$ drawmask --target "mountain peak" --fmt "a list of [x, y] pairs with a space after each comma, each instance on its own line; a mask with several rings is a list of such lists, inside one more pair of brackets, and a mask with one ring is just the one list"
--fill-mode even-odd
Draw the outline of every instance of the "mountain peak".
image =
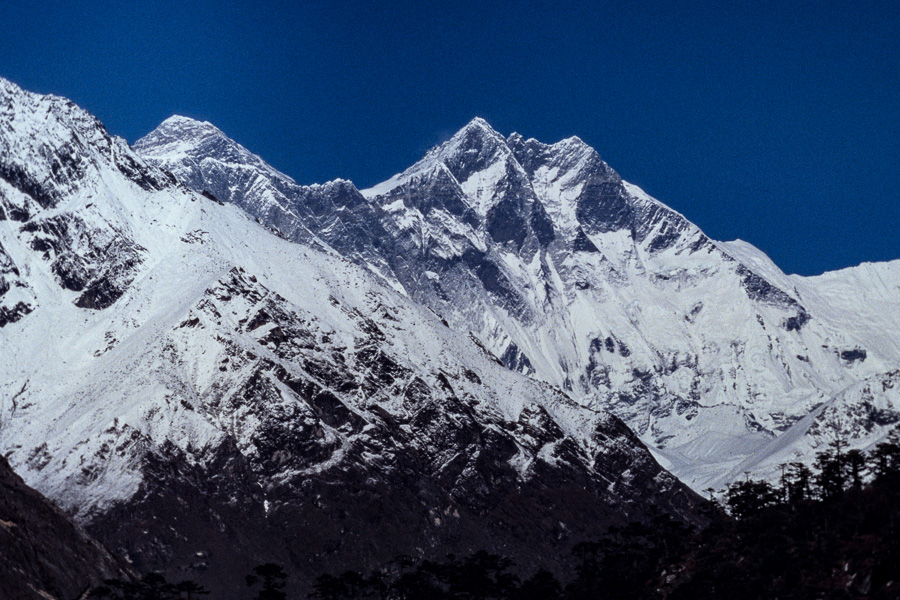
[[452, 162], [455, 157], [474, 151], [480, 154], [496, 155], [508, 150], [505, 137], [499, 133], [484, 119], [480, 117], [475, 117], [447, 141], [429, 151], [424, 160], [426, 162], [435, 159]]
[[505, 159], [511, 156], [505, 137], [492, 128], [488, 122], [480, 117], [475, 117], [446, 142], [430, 151], [423, 160], [412, 168], [418, 170], [424, 166], [431, 170], [433, 160], [442, 161], [460, 182], [465, 181], [472, 172], [483, 170], [489, 165]]
[[504, 143], [506, 139], [494, 129], [485, 119], [476, 116], [455, 134], [448, 143], [442, 146], [452, 145], [455, 140], [487, 139], [493, 140]]
[[194, 141], [211, 136], [226, 137], [224, 133], [208, 121], [201, 121], [188, 117], [176, 114], [167, 118], [154, 130], [136, 142], [135, 147], [157, 146], [164, 143]]
[[184, 127], [210, 129], [219, 130], [208, 121], [200, 121], [183, 115], [173, 114], [173, 115], [164, 120], [160, 125], [160, 127]]
[[166, 119], [155, 129], [134, 143], [133, 148], [146, 159], [152, 159], [156, 165], [169, 164], [171, 167], [189, 157], [197, 161], [205, 157], [216, 157], [222, 160], [256, 165], [261, 169], [286, 180], [291, 178], [276, 171], [261, 159], [233, 140], [209, 121], [201, 121], [181, 115], [173, 115]]
[[18, 93], [22, 93], [23, 91], [19, 86], [7, 79], [0, 77], [0, 92], [4, 95]]
[[497, 133], [489, 123], [483, 117], [476, 116], [467, 123], [460, 131], [460, 132], [472, 130], [481, 130], [490, 133], [495, 134]]
[[371, 197], [385, 194], [415, 177], [441, 171], [446, 169], [461, 183], [467, 180], [472, 173], [484, 170], [490, 165], [506, 160], [512, 155], [504, 136], [499, 133], [484, 119], [476, 116], [450, 138], [441, 144], [430, 149], [423, 158], [409, 168], [386, 181], [362, 191], [364, 196]]
[[582, 139], [577, 136], [571, 136], [560, 141], [553, 145], [556, 146], [588, 146]]

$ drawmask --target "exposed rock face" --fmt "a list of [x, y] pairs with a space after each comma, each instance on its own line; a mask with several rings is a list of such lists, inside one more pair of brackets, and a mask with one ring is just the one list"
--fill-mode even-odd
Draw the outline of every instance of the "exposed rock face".
[[129, 568], [99, 543], [93, 539], [43, 496], [28, 486], [13, 472], [5, 458], [0, 454], [0, 553], [3, 559], [0, 563], [0, 597], [4, 600], [70, 600], [78, 597], [87, 590], [109, 578], [127, 578], [131, 576]]
[[[281, 186], [281, 197], [266, 191], [286, 178], [207, 124], [180, 122], [177, 132], [168, 122], [135, 145], [147, 162], [172, 170], [195, 188], [229, 189], [228, 198], [289, 239], [306, 239], [270, 216], [272, 202], [294, 211], [297, 221], [347, 258], [372, 266], [392, 284], [445, 318], [454, 329], [469, 330], [509, 368], [561, 387], [583, 405], [613, 411], [638, 433], [678, 475], [698, 489], [721, 484], [758, 463], [766, 476], [767, 450], [775, 438], [796, 439], [791, 428], [850, 385], [894, 369], [900, 360], [900, 261], [881, 265], [878, 273], [851, 270], [821, 279], [786, 276], [758, 250], [742, 242], [713, 242], [687, 219], [623, 180], [594, 150], [575, 137], [550, 145], [514, 134], [506, 138], [478, 118], [401, 174], [361, 193], [369, 203], [336, 201], [328, 213], [310, 214], [307, 197], [320, 187]], [[365, 235], [329, 223], [370, 223]], [[848, 284], [852, 279], [875, 301], [862, 302]], [[351, 185], [341, 181], [341, 195], [356, 198]], [[254, 186], [241, 185], [251, 171]], [[808, 458], [798, 446], [793, 458]]]
[[19, 270], [0, 244], [0, 328], [10, 323], [17, 321], [33, 310], [33, 297], [26, 282], [22, 279]]
[[325, 249], [332, 245], [346, 256], [383, 268], [386, 263], [370, 250], [391, 239], [380, 225], [381, 212], [377, 206], [372, 206], [349, 181], [338, 180], [321, 185], [301, 186], [228, 138], [210, 123], [197, 121], [176, 115], [163, 122], [158, 128], [135, 144], [136, 151], [166, 157], [165, 168], [192, 189], [208, 194], [212, 198], [237, 205], [286, 238]]
[[17, 229], [32, 251], [39, 253], [63, 289], [79, 293], [70, 300], [77, 306], [95, 309], [107, 308], [120, 297], [131, 281], [145, 249], [133, 239], [123, 215], [106, 211], [108, 199], [121, 193], [117, 187], [126, 182], [148, 192], [172, 185], [174, 179], [158, 170], [149, 170], [123, 139], [110, 136], [99, 121], [64, 98], [26, 93], [6, 80], [0, 80], [0, 222], [8, 223], [0, 242], [0, 327], [16, 320], [35, 309], [34, 291], [8, 251], [11, 241], [7, 236]]
[[[326, 230], [288, 236], [304, 243], [286, 242], [221, 200], [235, 201], [221, 185], [192, 191], [136, 156], [81, 111], [62, 100], [33, 96], [3, 81], [0, 102], [13, 115], [26, 115], [37, 106], [48, 116], [6, 129], [5, 173], [30, 173], [32, 155], [72, 154], [75, 166], [3, 184], [5, 208], [19, 208], [24, 219], [0, 221], [4, 281], [28, 293], [30, 312], [6, 323], [0, 338], [0, 448], [26, 480], [70, 512], [95, 536], [126, 556], [141, 571], [160, 568], [172, 579], [197, 578], [224, 599], [241, 592], [243, 576], [258, 562], [282, 561], [301, 587], [324, 569], [364, 568], [404, 554], [435, 557], [485, 548], [515, 557], [528, 566], [618, 523], [659, 510], [695, 521], [700, 499], [661, 467], [629, 429], [610, 413], [577, 404], [559, 389], [504, 368], [483, 343], [397, 291], [376, 273], [389, 263], [358, 265], [336, 255], [328, 230], [368, 226], [364, 211], [381, 212], [346, 182], [313, 189], [288, 221], [300, 231], [310, 217]], [[542, 243], [543, 235], [495, 230], [495, 234], [521, 249]], [[509, 209], [540, 223], [538, 205], [524, 202]], [[348, 194], [336, 216], [325, 209], [344, 188]], [[473, 255], [472, 262], [490, 282], [491, 267]]]

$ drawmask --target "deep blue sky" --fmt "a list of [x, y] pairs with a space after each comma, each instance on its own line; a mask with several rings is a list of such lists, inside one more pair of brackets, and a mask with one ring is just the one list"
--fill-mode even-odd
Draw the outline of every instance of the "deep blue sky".
[[97, 115], [111, 131], [133, 142], [174, 112], [207, 120], [303, 184], [344, 177], [365, 188], [402, 170], [477, 114], [505, 134], [514, 131], [549, 142], [576, 134], [590, 144], [623, 176], [687, 216], [716, 239], [744, 238], [766, 251], [785, 271], [811, 274], [868, 261], [900, 259], [900, 2], [847, 1], [637, 2], [377, 2], [123, 1], [61, 2], [4, 0], [0, 5], [0, 74], [30, 90], [67, 96]]

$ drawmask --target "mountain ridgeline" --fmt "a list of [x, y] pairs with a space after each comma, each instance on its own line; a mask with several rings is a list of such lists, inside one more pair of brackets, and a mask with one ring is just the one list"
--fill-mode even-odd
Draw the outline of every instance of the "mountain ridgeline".
[[[485, 550], [510, 556], [526, 568], [557, 554], [559, 570], [565, 550], [614, 526], [662, 512], [682, 522], [700, 522], [702, 499], [664, 469], [622, 420], [601, 408], [576, 401], [559, 388], [507, 368], [480, 335], [454, 326], [388, 279], [393, 264], [370, 254], [368, 241], [346, 257], [336, 251], [332, 231], [388, 244], [390, 235], [379, 219], [384, 210], [344, 182], [301, 188], [221, 137], [207, 140], [210, 153], [248, 161], [244, 174], [267, 173], [268, 213], [252, 214], [222, 187], [202, 184], [182, 170], [154, 165], [83, 110], [63, 98], [33, 94], [0, 79], [0, 325], [0, 451], [21, 476], [140, 573], [157, 571], [172, 581], [197, 581], [222, 599], [243, 597], [245, 574], [264, 562], [284, 565], [299, 593], [323, 570], [368, 569], [400, 553], [425, 559]], [[281, 206], [288, 196], [306, 198], [302, 216]], [[189, 131], [193, 124], [173, 118], [166, 126]]]
[[[212, 125], [175, 116], [131, 146], [67, 99], [30, 93], [0, 78], [0, 452], [22, 478], [130, 565], [118, 573], [101, 567], [127, 583], [132, 573], [162, 573], [134, 586], [196, 581], [223, 599], [246, 597], [244, 575], [267, 563], [282, 565], [296, 594], [304, 593], [321, 573], [368, 572], [403, 554], [414, 564], [465, 556], [503, 556], [527, 574], [541, 567], [561, 577], [572, 574], [571, 548], [631, 522], [664, 522], [675, 529], [709, 522], [711, 512], [696, 492], [752, 475], [777, 482], [781, 463], [810, 464], [837, 439], [845, 450], [874, 448], [900, 420], [900, 261], [867, 265], [814, 277], [787, 276], [750, 243], [713, 241], [684, 217], [624, 180], [578, 137], [548, 145], [516, 134], [505, 137], [477, 118], [405, 171], [365, 191], [344, 180], [306, 186], [277, 171]], [[72, 586], [47, 594], [68, 598]]]
[[508, 368], [561, 388], [581, 406], [613, 412], [634, 430], [667, 468], [697, 490], [719, 487], [749, 471], [768, 479], [777, 476], [779, 463], [810, 460], [837, 435], [862, 449], [873, 445], [900, 419], [897, 372], [900, 356], [900, 261], [861, 266], [816, 277], [785, 276], [763, 253], [745, 242], [712, 241], [687, 219], [625, 181], [580, 139], [574, 137], [549, 145], [515, 134], [505, 137], [477, 118], [410, 168], [373, 188], [360, 191], [347, 181], [302, 187], [208, 124], [174, 116], [134, 145], [140, 156], [192, 186], [238, 206], [287, 239], [326, 248], [378, 274], [387, 283], [444, 318], [454, 330], [467, 331]]

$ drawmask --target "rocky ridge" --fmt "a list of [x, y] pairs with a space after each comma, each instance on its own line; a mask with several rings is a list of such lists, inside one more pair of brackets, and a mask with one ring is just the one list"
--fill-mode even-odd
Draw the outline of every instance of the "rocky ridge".
[[[151, 166], [81, 109], [62, 99], [34, 95], [2, 81], [0, 99], [9, 121], [0, 155], [3, 172], [30, 175], [2, 178], [0, 239], [9, 291], [26, 294], [29, 310], [0, 328], [0, 450], [27, 481], [70, 513], [91, 533], [132, 562], [138, 571], [162, 570], [173, 579], [199, 579], [221, 597], [235, 595], [251, 565], [271, 560], [285, 564], [301, 587], [325, 569], [367, 568], [401, 553], [425, 557], [487, 549], [510, 555], [526, 566], [538, 560], [534, 547], [565, 548], [617, 524], [658, 510], [694, 521], [700, 500], [663, 469], [622, 421], [604, 411], [580, 405], [559, 389], [508, 370], [484, 345], [386, 284], [384, 277], [339, 256], [325, 236], [299, 243], [285, 241], [250, 219], [241, 208], [220, 202], [221, 190], [193, 191], [170, 171]], [[52, 164], [68, 161], [82, 166], [55, 171]]]
[[[504, 137], [478, 118], [401, 174], [360, 193], [350, 184], [284, 187], [281, 198], [263, 191], [286, 178], [208, 124], [181, 120], [178, 132], [165, 124], [134, 146], [148, 162], [172, 170], [196, 189], [228, 189], [229, 198], [288, 239], [302, 241], [306, 238], [267, 216], [266, 200], [287, 207], [303, 206], [311, 193], [333, 193], [330, 217], [296, 210], [297, 219], [336, 252], [379, 273], [390, 284], [442, 316], [454, 328], [470, 332], [507, 367], [563, 388], [583, 406], [612, 411], [626, 422], [677, 475], [697, 489], [723, 484], [749, 470], [763, 476], [774, 476], [769, 449], [776, 440], [796, 440], [802, 420], [860, 381], [892, 372], [900, 362], [899, 322], [900, 261], [809, 278], [784, 275], [762, 252], [743, 242], [715, 242], [682, 216], [625, 181], [578, 137], [548, 145], [516, 134]], [[838, 428], [829, 432], [862, 446], [866, 441]], [[790, 451], [791, 459], [812, 459], [801, 443]], [[900, 420], [900, 407], [891, 404], [889, 421]], [[874, 425], [881, 436], [889, 423]]]

